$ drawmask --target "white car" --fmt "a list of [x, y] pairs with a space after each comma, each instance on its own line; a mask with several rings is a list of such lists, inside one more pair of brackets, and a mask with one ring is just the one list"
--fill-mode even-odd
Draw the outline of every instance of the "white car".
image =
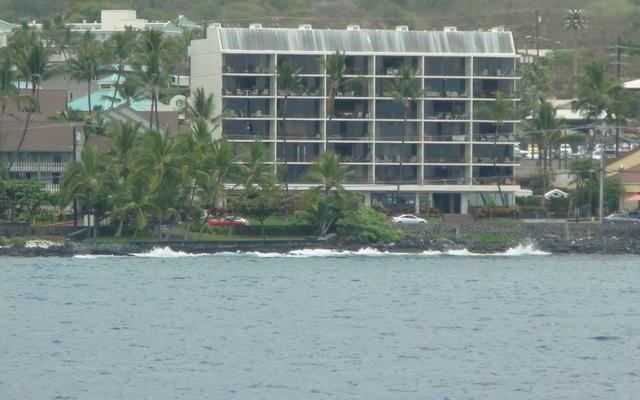
[[427, 221], [425, 219], [419, 218], [413, 215], [407, 214], [403, 215], [402, 215], [395, 217], [392, 218], [392, 223], [397, 224], [405, 224], [410, 225], [427, 224]]

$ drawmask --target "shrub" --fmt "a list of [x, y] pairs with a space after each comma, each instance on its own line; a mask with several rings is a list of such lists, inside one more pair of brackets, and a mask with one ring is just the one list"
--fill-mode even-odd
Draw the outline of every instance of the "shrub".
[[12, 246], [17, 247], [25, 247], [26, 245], [26, 241], [23, 237], [15, 236], [10, 239]]
[[0, 237], [0, 247], [6, 246], [8, 243], [6, 238], [1, 236]]
[[360, 243], [371, 243], [392, 242], [402, 238], [402, 232], [390, 225], [385, 215], [369, 207], [359, 207], [357, 210], [338, 220], [337, 225], [337, 232], [349, 242]]
[[519, 214], [518, 209], [505, 207], [485, 207], [477, 210], [474, 216], [478, 219], [493, 218], [497, 217], [502, 218], [518, 218]]

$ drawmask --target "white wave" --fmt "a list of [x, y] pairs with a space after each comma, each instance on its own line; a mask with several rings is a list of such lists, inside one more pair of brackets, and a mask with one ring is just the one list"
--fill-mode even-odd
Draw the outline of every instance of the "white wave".
[[532, 244], [525, 245], [521, 244], [513, 248], [508, 249], [503, 255], [510, 256], [538, 255], [550, 255], [551, 253], [540, 250], [535, 248], [536, 247]]
[[28, 248], [40, 248], [47, 249], [51, 247], [58, 247], [62, 246], [61, 244], [56, 242], [44, 240], [30, 240], [26, 242], [25, 247]]
[[146, 253], [132, 253], [131, 255], [136, 257], [149, 258], [170, 258], [193, 257], [206, 256], [210, 254], [201, 253], [197, 254], [193, 253], [189, 253], [181, 251], [174, 251], [169, 247], [165, 247], [161, 248], [157, 247]]
[[89, 259], [108, 258], [125, 257], [127, 256], [115, 255], [103, 255], [85, 254], [78, 254], [73, 256], [73, 258], [82, 259]]

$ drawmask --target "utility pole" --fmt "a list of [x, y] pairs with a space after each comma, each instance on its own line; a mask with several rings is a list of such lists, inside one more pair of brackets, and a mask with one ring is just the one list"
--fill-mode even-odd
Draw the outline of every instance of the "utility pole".
[[604, 194], [605, 178], [606, 154], [605, 150], [604, 139], [602, 141], [602, 152], [600, 160], [600, 171], [599, 194], [599, 223], [603, 224], [604, 220]]
[[539, 60], [540, 54], [540, 47], [539, 43], [540, 31], [539, 33], [540, 28], [540, 24], [542, 21], [541, 10], [537, 9], [536, 11], [535, 9], [535, 36], [536, 54], [536, 58], [538, 58]]
[[[73, 154], [72, 158], [75, 163], [77, 160], [77, 146], [78, 142], [77, 137], [76, 125], [74, 123], [72, 131], [72, 138]], [[74, 227], [78, 227], [78, 203], [76, 198], [74, 198], [73, 201], [73, 215]]]
[[[616, 51], [615, 57], [616, 61], [612, 62], [616, 67], [616, 75], [618, 82], [621, 78], [623, 61], [622, 61], [624, 49], [627, 49], [622, 43], [622, 37], [619, 35], [617, 39], [617, 43], [613, 47]], [[616, 114], [615, 142], [615, 156], [617, 157], [619, 153], [620, 131], [620, 117]]]

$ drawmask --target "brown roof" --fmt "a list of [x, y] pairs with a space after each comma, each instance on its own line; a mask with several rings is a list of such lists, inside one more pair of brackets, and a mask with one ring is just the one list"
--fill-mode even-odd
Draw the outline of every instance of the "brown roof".
[[[54, 122], [40, 119], [34, 114], [27, 132], [24, 143], [22, 147], [22, 151], [29, 152], [72, 152], [73, 142], [73, 123], [63, 122]], [[0, 122], [0, 152], [12, 152], [17, 149], [23, 133], [26, 114], [22, 113], [12, 113], [14, 114], [2, 116], [2, 122]]]
[[[67, 94], [65, 90], [48, 90], [42, 89], [39, 94], [39, 103], [40, 109], [39, 114], [46, 116], [51, 116], [66, 110]], [[7, 103], [6, 112], [19, 112], [17, 100], [13, 99]], [[20, 90], [21, 95], [31, 95], [31, 91]], [[28, 104], [25, 100], [19, 101], [22, 109]]]
[[626, 169], [615, 174], [615, 178], [616, 177], [624, 184], [640, 184], [640, 164], [627, 169]]

